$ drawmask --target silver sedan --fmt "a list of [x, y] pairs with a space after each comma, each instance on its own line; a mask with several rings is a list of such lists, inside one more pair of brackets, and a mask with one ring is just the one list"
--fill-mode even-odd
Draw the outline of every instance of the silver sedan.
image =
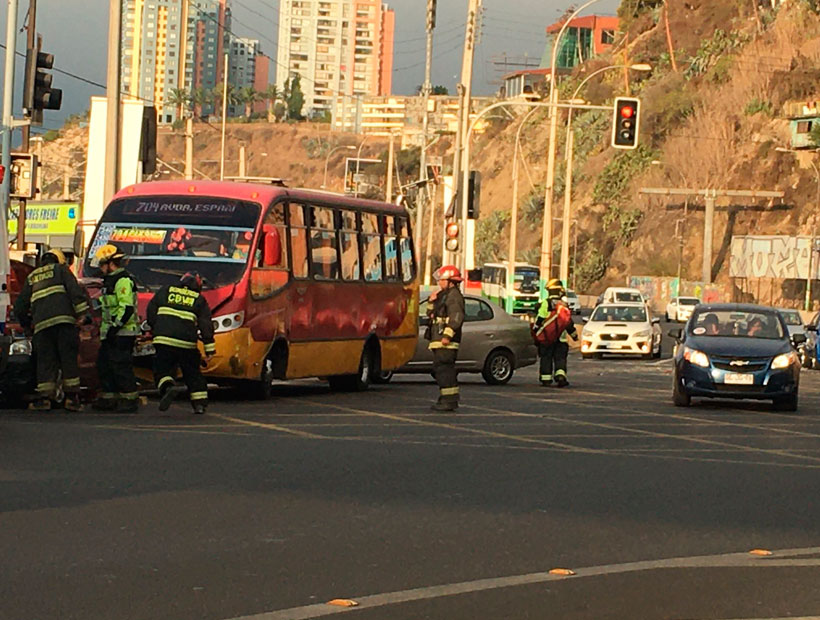
[[[506, 384], [513, 376], [515, 369], [534, 364], [537, 359], [537, 352], [532, 339], [528, 322], [511, 316], [497, 306], [492, 305], [480, 297], [465, 295], [465, 320], [462, 330], [462, 339], [459, 350], [457, 368], [460, 373], [481, 373], [486, 382], [493, 385]], [[431, 373], [433, 369], [433, 356], [428, 347], [429, 342], [422, 337], [427, 325], [427, 300], [420, 304], [420, 333], [413, 359], [396, 373]], [[390, 378], [385, 374], [383, 381]]]

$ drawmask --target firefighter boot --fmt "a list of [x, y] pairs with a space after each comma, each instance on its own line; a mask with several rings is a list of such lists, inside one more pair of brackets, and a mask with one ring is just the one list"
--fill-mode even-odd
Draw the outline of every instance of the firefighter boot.
[[31, 402], [30, 402], [28, 406], [28, 410], [33, 411], [50, 411], [52, 407], [51, 399], [47, 398], [40, 398], [36, 400]]
[[139, 409], [139, 399], [120, 399], [117, 404], [116, 411], [119, 413], [137, 413]]
[[562, 388], [567, 387], [569, 386], [569, 382], [566, 377], [565, 375], [558, 375], [556, 378], [556, 383], [557, 387]]
[[66, 394], [65, 401], [64, 399], [63, 407], [66, 411], [73, 412], [80, 412], [84, 411], [84, 407], [81, 402], [78, 394]]
[[164, 384], [160, 390], [159, 410], [164, 411], [168, 410], [170, 406], [175, 399], [184, 389], [170, 382], [165, 384]]
[[194, 402], [193, 405], [193, 413], [198, 415], [202, 415], [206, 413], [206, 404], [202, 402]]
[[117, 406], [117, 401], [115, 398], [99, 396], [92, 404], [92, 408], [96, 411], [112, 411], [116, 410]]

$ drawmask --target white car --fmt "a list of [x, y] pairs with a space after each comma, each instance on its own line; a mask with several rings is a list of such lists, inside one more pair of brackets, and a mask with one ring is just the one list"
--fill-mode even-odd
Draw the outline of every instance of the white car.
[[702, 302], [696, 297], [673, 297], [667, 305], [665, 315], [667, 321], [671, 321], [684, 322], [688, 321], [695, 307]]
[[566, 299], [567, 305], [571, 312], [576, 315], [580, 315], [582, 310], [579, 298], [576, 292], [568, 288], [566, 292]]
[[603, 294], [599, 299], [599, 303], [641, 303], [645, 304], [646, 300], [638, 289], [623, 287], [610, 287], [605, 290]]
[[660, 357], [662, 336], [658, 318], [653, 318], [644, 303], [605, 303], [596, 307], [583, 329], [581, 335], [581, 351], [584, 359], [595, 358], [602, 358], [604, 354], [639, 355], [647, 359]]

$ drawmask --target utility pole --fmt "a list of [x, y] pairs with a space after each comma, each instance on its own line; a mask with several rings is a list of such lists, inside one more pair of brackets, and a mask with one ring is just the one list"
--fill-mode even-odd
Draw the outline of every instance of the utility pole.
[[107, 96], [106, 138], [103, 201], [106, 205], [111, 200], [119, 188], [120, 130], [120, 64], [120, 48], [122, 20], [122, 0], [109, 0], [109, 26], [107, 80], [106, 86]]
[[[393, 132], [391, 130], [389, 137], [389, 143], [387, 169], [386, 180], [385, 202], [392, 202], [393, 198], [393, 174], [395, 151], [395, 137]], [[420, 215], [420, 211], [416, 219], [416, 226], [421, 227]]]
[[10, 205], [10, 192], [11, 136], [14, 124], [13, 117], [14, 66], [17, 30], [18, 0], [8, 0], [5, 65], [2, 122], [2, 156], [0, 162], [4, 171], [2, 183], [0, 187], [0, 327], [0, 331], [4, 331], [9, 302], [8, 289], [8, 276], [10, 272], [10, 267], [7, 218]]
[[223, 84], [222, 103], [222, 126], [221, 145], [220, 168], [220, 181], [224, 180], [225, 153], [226, 141], [227, 97], [227, 95], [229, 60], [229, 55], [226, 53], [224, 57]]
[[709, 189], [670, 188], [641, 188], [639, 193], [649, 195], [681, 196], [687, 198], [695, 196], [703, 196], [706, 204], [705, 215], [701, 282], [709, 285], [712, 281], [712, 272], [713, 236], [715, 204], [718, 197], [750, 198], [754, 199], [765, 198], [783, 198], [785, 192], [779, 191]]
[[193, 118], [189, 116], [186, 120], [185, 147], [185, 180], [193, 180]]
[[246, 149], [244, 145], [241, 145], [239, 149], [239, 177], [246, 177]]
[[423, 118], [419, 178], [420, 182], [417, 203], [417, 211], [415, 237], [414, 245], [416, 249], [417, 256], [420, 256], [423, 222], [424, 207], [426, 202], [432, 208], [430, 198], [431, 194], [427, 182], [427, 146], [429, 138], [429, 102], [432, 89], [431, 78], [433, 46], [433, 35], [435, 27], [437, 0], [427, 0], [426, 27], [426, 50], [425, 79], [422, 87], [423, 103]]
[[[38, 50], [35, 47], [37, 42], [36, 25], [37, 0], [29, 0], [29, 7], [27, 23], [27, 56], [36, 55]], [[27, 203], [26, 199], [19, 199], [18, 204], [17, 229], [17, 249], [21, 251], [25, 251], [26, 245], [25, 237], [26, 221], [26, 214]], [[30, 125], [27, 124], [22, 127], [22, 139], [21, 150], [26, 153], [30, 152]], [[31, 118], [31, 110], [26, 114]], [[38, 60], [34, 58], [35, 65]], [[31, 85], [32, 90], [35, 86]]]
[[460, 222], [460, 246], [458, 254], [458, 266], [463, 270], [474, 267], [467, 264], [466, 238], [469, 177], [469, 161], [468, 150], [471, 104], [472, 79], [478, 18], [482, 0], [469, 0], [462, 65], [461, 83], [459, 84], [461, 97], [459, 112], [459, 119], [460, 151], [455, 155], [462, 158], [458, 170], [454, 167], [454, 182], [456, 190], [454, 201], [457, 209], [453, 215], [456, 220]]
[[423, 282], [425, 286], [431, 285], [432, 263], [433, 239], [437, 207], [437, 186], [433, 185], [430, 194], [428, 224], [428, 229], [424, 268], [424, 278]]

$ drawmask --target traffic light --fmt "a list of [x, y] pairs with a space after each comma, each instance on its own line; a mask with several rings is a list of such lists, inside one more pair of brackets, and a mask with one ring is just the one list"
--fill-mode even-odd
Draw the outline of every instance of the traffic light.
[[453, 252], [457, 251], [459, 248], [459, 224], [455, 220], [446, 225], [445, 230], [446, 241], [445, 246], [448, 251]]
[[36, 46], [27, 50], [26, 61], [23, 106], [26, 115], [30, 118], [33, 125], [41, 125], [43, 120], [43, 110], [60, 110], [62, 101], [62, 89], [52, 88], [53, 75], [49, 72], [54, 67], [54, 56], [40, 51], [43, 37], [38, 36]]
[[619, 97], [615, 99], [612, 141], [612, 147], [619, 149], [635, 149], [638, 144], [640, 100], [635, 98]]
[[436, 6], [437, 0], [427, 0], [427, 32], [434, 30], [436, 23]]
[[34, 199], [37, 193], [37, 183], [38, 161], [36, 155], [28, 153], [11, 153], [10, 180], [10, 197], [20, 199]]
[[478, 171], [471, 171], [469, 177], [469, 184], [467, 198], [468, 202], [467, 207], [467, 218], [475, 220], [479, 218], [479, 211], [481, 187], [481, 173]]

